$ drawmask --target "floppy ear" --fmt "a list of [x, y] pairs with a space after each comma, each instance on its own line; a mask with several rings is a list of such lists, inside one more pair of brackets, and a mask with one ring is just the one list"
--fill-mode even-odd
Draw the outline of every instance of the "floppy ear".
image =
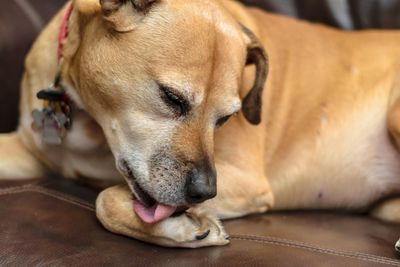
[[269, 68], [268, 56], [261, 43], [259, 39], [249, 29], [242, 25], [242, 29], [245, 35], [246, 40], [247, 44], [247, 65], [254, 64], [256, 68], [256, 75], [254, 84], [248, 94], [243, 101], [242, 107], [245, 118], [251, 123], [255, 125], [259, 124], [261, 121], [262, 101], [262, 97], [263, 91], [268, 74]]
[[145, 14], [150, 8], [157, 0], [100, 0], [100, 3], [103, 15], [106, 20], [111, 23], [112, 27], [119, 32], [127, 32], [133, 30], [139, 21], [143, 18]]

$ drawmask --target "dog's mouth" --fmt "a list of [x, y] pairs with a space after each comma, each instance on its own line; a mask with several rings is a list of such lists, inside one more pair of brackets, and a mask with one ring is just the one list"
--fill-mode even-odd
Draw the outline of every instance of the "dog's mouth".
[[187, 210], [189, 207], [180, 206], [176, 206], [166, 205], [158, 202], [152, 197], [136, 182], [133, 172], [125, 161], [123, 162], [124, 172], [128, 177], [128, 184], [132, 191], [135, 198], [137, 198], [133, 200], [133, 210], [139, 217], [143, 221], [150, 224], [153, 224], [168, 218], [174, 214], [181, 213]]

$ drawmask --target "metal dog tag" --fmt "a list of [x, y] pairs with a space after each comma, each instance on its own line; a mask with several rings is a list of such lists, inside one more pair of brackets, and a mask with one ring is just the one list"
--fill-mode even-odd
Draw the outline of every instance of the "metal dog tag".
[[65, 136], [66, 132], [71, 126], [71, 112], [70, 101], [65, 92], [60, 84], [60, 78], [56, 77], [54, 84], [47, 89], [39, 91], [36, 98], [43, 100], [43, 107], [41, 110], [37, 109], [33, 110], [32, 115], [33, 120], [32, 129], [42, 134], [42, 139], [43, 143], [53, 145], [58, 145], [62, 144], [62, 141]]
[[34, 110], [32, 114], [33, 120], [32, 128], [36, 131], [40, 131], [42, 134], [42, 141], [46, 144], [54, 145], [58, 145], [62, 144], [63, 137], [65, 136], [65, 124], [69, 121], [65, 114], [60, 112], [56, 113], [50, 110], [44, 109], [42, 110]]
[[47, 144], [56, 145], [60, 145], [62, 142], [62, 137], [56, 121], [54, 118], [46, 116], [43, 123], [42, 138], [43, 142]]
[[43, 123], [45, 115], [45, 113], [42, 109], [42, 111], [40, 111], [36, 109], [32, 112], [33, 121], [32, 126], [33, 130], [38, 131], [43, 128]]

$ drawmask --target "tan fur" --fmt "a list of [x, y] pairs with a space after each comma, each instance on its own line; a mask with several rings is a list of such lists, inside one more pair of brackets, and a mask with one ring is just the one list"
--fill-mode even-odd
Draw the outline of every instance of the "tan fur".
[[[39, 37], [27, 59], [21, 99], [21, 122], [17, 135], [0, 137], [0, 155], [8, 154], [12, 167], [2, 159], [0, 163], [0, 177], [12, 178], [37, 176], [47, 169], [59, 172], [68, 177], [82, 176], [104, 182], [114, 183], [126, 175], [119, 159], [127, 160], [144, 189], [155, 195], [163, 188], [176, 192], [176, 199], [165, 198], [167, 204], [184, 204], [180, 195], [184, 181], [174, 178], [174, 188], [155, 181], [161, 177], [151, 167], [155, 153], [161, 153], [165, 165], [167, 159], [182, 167], [171, 171], [171, 179], [190, 167], [185, 162], [198, 162], [205, 158], [210, 159], [218, 171], [218, 197], [191, 208], [188, 212], [153, 225], [147, 225], [140, 221], [132, 210], [131, 191], [121, 186], [109, 188], [100, 195], [97, 201], [97, 215], [106, 228], [111, 231], [165, 246], [195, 247], [227, 244], [226, 235], [218, 219], [238, 217], [271, 209], [332, 208], [364, 209], [385, 196], [398, 193], [400, 188], [400, 158], [398, 148], [400, 138], [399, 105], [399, 85], [400, 33], [395, 31], [371, 31], [348, 33], [247, 8], [236, 2], [227, 0], [171, 0], [157, 1], [147, 8], [145, 1], [140, 1], [140, 10], [129, 3], [120, 10], [112, 6], [103, 7], [95, 0], [76, 0], [70, 23], [70, 34], [63, 49], [64, 61], [62, 67], [64, 83], [78, 107], [73, 128], [68, 134], [62, 146], [52, 147], [41, 145], [40, 135], [31, 131], [31, 111], [41, 105], [34, 97], [36, 92], [51, 83], [57, 71], [56, 49], [58, 28], [64, 10], [60, 12]], [[254, 67], [245, 67], [247, 37], [243, 32], [240, 24], [250, 29], [262, 42], [270, 58], [270, 73], [263, 96], [262, 124], [253, 126], [240, 114], [214, 133], [216, 119], [239, 111], [241, 101], [247, 94], [254, 80]], [[181, 120], [173, 117], [160, 99], [156, 81], [171, 86], [189, 98], [194, 108], [189, 120]], [[380, 204], [372, 213], [379, 218], [399, 222], [399, 200]], [[200, 241], [195, 237], [204, 234], [208, 229], [209, 234]], [[19, 148], [11, 152], [6, 148], [12, 144]]]

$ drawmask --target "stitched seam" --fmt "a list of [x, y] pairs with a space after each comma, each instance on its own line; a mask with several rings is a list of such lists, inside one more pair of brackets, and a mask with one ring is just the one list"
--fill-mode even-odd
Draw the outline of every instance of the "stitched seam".
[[[245, 234], [233, 234], [233, 236], [248, 238], [255, 239], [266, 240], [270, 240], [278, 242], [290, 243], [291, 244], [309, 247], [313, 247], [319, 249], [326, 249], [326, 248], [313, 245], [309, 243], [301, 242], [303, 241], [298, 241], [282, 238], [273, 237], [267, 236], [261, 236]], [[376, 258], [382, 260], [388, 260], [393, 261], [389, 258], [383, 257], [382, 256], [374, 255], [363, 253], [352, 251], [347, 251], [349, 252], [344, 252], [342, 253], [347, 253], [363, 257], [369, 257]]]
[[246, 241], [251, 241], [260, 243], [271, 244], [281, 246], [296, 248], [307, 250], [319, 253], [327, 254], [349, 258], [378, 263], [390, 265], [395, 266], [400, 266], [400, 263], [395, 261], [388, 258], [366, 254], [354, 252], [349, 252], [339, 251], [331, 249], [323, 248], [302, 242], [292, 241], [293, 240], [282, 239], [270, 237], [265, 237], [246, 235], [238, 235], [234, 234], [236, 235], [231, 235], [231, 239]]
[[32, 184], [26, 184], [24, 185], [19, 186], [15, 186], [5, 187], [0, 189], [0, 196], [6, 195], [10, 193], [13, 194], [14, 192], [18, 193], [21, 192], [26, 191], [34, 185]]
[[89, 210], [91, 211], [95, 211], [94, 206], [91, 204], [73, 197], [67, 195], [56, 191], [43, 188], [39, 186], [31, 185], [26, 185], [24, 186], [10, 188], [2, 190], [0, 190], [0, 196], [15, 194], [26, 192], [34, 192], [39, 193], [50, 196], [57, 199], [73, 204]]
[[261, 240], [246, 238], [233, 237], [232, 239], [247, 241], [251, 241], [260, 243], [271, 244], [281, 246], [303, 249], [319, 253], [328, 254], [336, 256], [347, 257], [345, 258], [357, 259], [365, 261], [378, 263], [390, 265], [395, 266], [400, 266], [400, 264], [397, 263], [393, 261], [387, 260], [388, 261], [371, 258], [358, 256], [356, 255], [347, 254], [343, 252], [333, 251], [335, 250], [322, 249], [311, 247], [306, 247], [298, 245], [289, 244], [281, 242], [275, 241]]
[[45, 180], [40, 179], [36, 180], [33, 180], [29, 182], [24, 183], [20, 185], [14, 185], [2, 187], [0, 187], [0, 195], [2, 195], [3, 191], [13, 191], [14, 189], [18, 189], [17, 190], [29, 188], [34, 186], [38, 186], [43, 187], [47, 185], [47, 184], [51, 184], [51, 182]]
[[85, 201], [67, 195], [56, 191], [45, 189], [38, 187], [32, 187], [32, 191], [39, 193], [41, 193], [66, 202], [82, 207], [91, 211], [95, 211], [95, 209], [93, 205]]
[[[297, 241], [281, 238], [280, 238], [265, 236], [250, 235], [236, 234], [232, 235], [234, 236], [247, 238], [254, 239], [263, 240], [280, 242], [303, 246], [308, 247], [312, 247], [318, 249], [325, 250], [331, 250], [333, 249], [328, 249], [321, 247], [313, 245], [312, 244], [299, 241]], [[369, 257], [374, 259], [383, 260], [387, 260], [392, 261], [392, 259], [376, 255], [374, 255], [363, 253], [352, 251], [344, 252], [338, 251], [346, 254], [350, 254], [362, 257]], [[400, 263], [395, 262], [397, 263], [395, 264], [400, 264]]]

